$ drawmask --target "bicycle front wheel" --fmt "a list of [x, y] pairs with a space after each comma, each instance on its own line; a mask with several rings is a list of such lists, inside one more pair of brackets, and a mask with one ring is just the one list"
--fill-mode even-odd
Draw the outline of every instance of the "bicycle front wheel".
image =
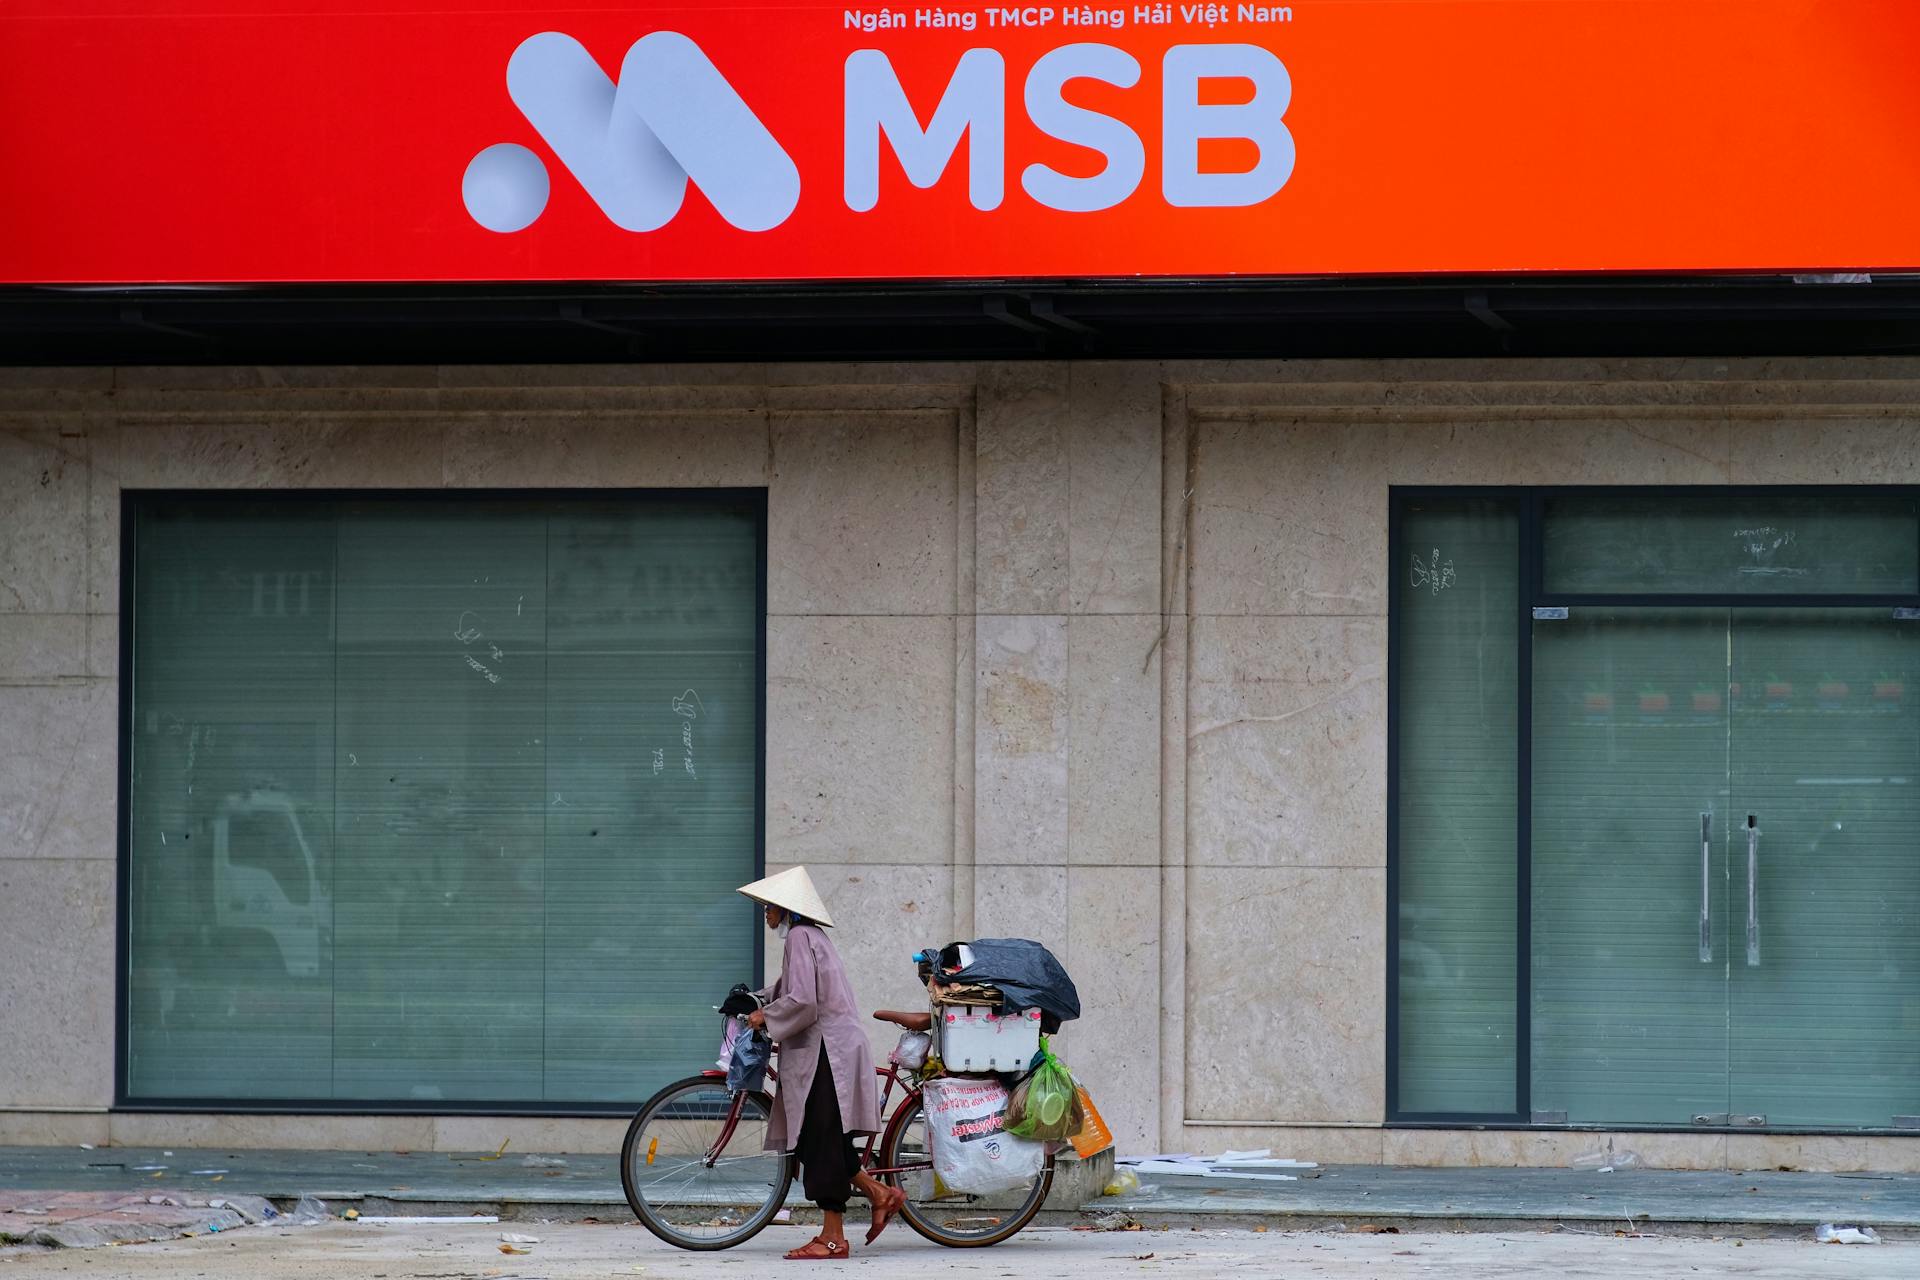
[[1049, 1153], [1039, 1174], [1027, 1184], [1008, 1191], [982, 1196], [954, 1193], [939, 1183], [933, 1172], [927, 1129], [921, 1102], [917, 1098], [907, 1104], [898, 1122], [891, 1130], [881, 1159], [882, 1181], [905, 1190], [908, 1198], [900, 1214], [917, 1233], [942, 1246], [961, 1248], [992, 1246], [1013, 1236], [1031, 1222], [1046, 1201], [1054, 1174], [1054, 1157]]
[[620, 1166], [623, 1189], [636, 1217], [657, 1237], [680, 1248], [700, 1251], [727, 1249], [752, 1237], [771, 1221], [785, 1202], [793, 1172], [788, 1154], [763, 1150], [773, 1103], [765, 1092], [744, 1092], [737, 1108], [723, 1078], [691, 1077], [664, 1087], [637, 1112], [622, 1146]]

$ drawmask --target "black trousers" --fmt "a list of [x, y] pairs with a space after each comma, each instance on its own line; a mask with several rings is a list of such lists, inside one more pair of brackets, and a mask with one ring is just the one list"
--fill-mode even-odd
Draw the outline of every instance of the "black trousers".
[[826, 1050], [823, 1044], [805, 1108], [803, 1121], [795, 1152], [802, 1166], [804, 1195], [824, 1211], [844, 1213], [852, 1193], [852, 1181], [860, 1166], [853, 1138], [844, 1132], [839, 1103]]

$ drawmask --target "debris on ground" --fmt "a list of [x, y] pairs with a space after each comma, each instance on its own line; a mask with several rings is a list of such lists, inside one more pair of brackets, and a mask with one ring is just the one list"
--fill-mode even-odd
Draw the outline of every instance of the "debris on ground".
[[301, 1196], [287, 1216], [290, 1224], [307, 1226], [318, 1225], [330, 1220], [332, 1215], [324, 1202], [312, 1196]]
[[1814, 1238], [1816, 1242], [1826, 1244], [1877, 1244], [1881, 1242], [1878, 1233], [1871, 1227], [1822, 1223], [1815, 1229]]
[[240, 1196], [211, 1200], [185, 1193], [163, 1196], [129, 1192], [76, 1191], [64, 1192], [0, 1190], [0, 1242], [32, 1248], [83, 1248], [164, 1241], [174, 1238], [226, 1232], [280, 1216], [263, 1198]]
[[1617, 1149], [1610, 1138], [1604, 1148], [1582, 1153], [1569, 1161], [1569, 1167], [1578, 1170], [1588, 1170], [1598, 1173], [1607, 1173], [1640, 1167], [1641, 1161], [1637, 1152], [1629, 1149]]
[[1117, 1162], [1123, 1169], [1129, 1167], [1140, 1175], [1164, 1177], [1173, 1176], [1245, 1179], [1265, 1181], [1296, 1181], [1302, 1175], [1300, 1171], [1316, 1171], [1305, 1176], [1317, 1176], [1318, 1163], [1287, 1158], [1273, 1158], [1270, 1148], [1246, 1151], [1227, 1151], [1216, 1157], [1205, 1157], [1186, 1154], [1165, 1154], [1137, 1160], [1122, 1160]]

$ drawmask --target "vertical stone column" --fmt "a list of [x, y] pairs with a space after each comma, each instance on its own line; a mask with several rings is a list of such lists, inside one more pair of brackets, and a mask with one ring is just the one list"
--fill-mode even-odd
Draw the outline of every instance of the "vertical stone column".
[[[768, 796], [767, 859], [769, 872], [806, 864], [839, 925], [834, 938], [866, 1008], [909, 1008], [922, 999], [909, 957], [919, 947], [947, 941], [954, 926], [956, 680], [957, 581], [965, 561], [954, 553], [968, 496], [959, 490], [958, 417], [954, 411], [846, 410], [772, 413], [769, 438]], [[867, 1023], [876, 1056], [892, 1048], [898, 1029]], [[768, 947], [768, 969], [779, 969], [778, 947]]]
[[117, 592], [112, 582], [90, 583], [94, 563], [91, 452], [94, 442], [86, 414], [58, 409], [55, 384], [39, 391], [29, 376], [15, 375], [0, 405], [0, 941], [0, 1010], [18, 1011], [22, 1033], [0, 1038], [0, 1073], [9, 1107], [46, 1109], [42, 1114], [0, 1113], [0, 1143], [104, 1142], [112, 1085], [115, 844], [114, 768], [117, 718]]
[[1036, 362], [985, 366], [978, 385], [976, 475], [974, 931], [979, 936], [1029, 936], [1066, 951], [1068, 680], [1067, 614], [1070, 591], [1067, 365]]
[[1160, 926], [1160, 709], [1159, 705], [1161, 396], [1159, 369], [1154, 364], [989, 366], [979, 383], [975, 769], [976, 933], [1030, 936], [1047, 942], [1077, 976], [1085, 1014], [1058, 1041], [1128, 1151], [1158, 1146]]
[[1188, 396], [1192, 501], [1189, 557], [1191, 619], [1186, 675], [1186, 880], [1184, 1150], [1289, 1144], [1277, 1154], [1370, 1161], [1379, 1159], [1383, 1087], [1384, 772], [1387, 431], [1381, 424], [1307, 418], [1235, 407], [1226, 389], [1195, 387]]

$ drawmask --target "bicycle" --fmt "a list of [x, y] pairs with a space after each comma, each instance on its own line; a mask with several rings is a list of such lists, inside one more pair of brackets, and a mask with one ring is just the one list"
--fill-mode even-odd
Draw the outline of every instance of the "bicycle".
[[[797, 1163], [791, 1154], [762, 1150], [774, 1100], [766, 1090], [730, 1092], [723, 1070], [709, 1069], [665, 1086], [639, 1109], [623, 1141], [620, 1164], [623, 1191], [637, 1218], [658, 1238], [685, 1250], [723, 1250], [744, 1243], [774, 1221], [786, 1204]], [[978, 1248], [1001, 1243], [1028, 1225], [1044, 1205], [1054, 1177], [1055, 1147], [1049, 1144], [1040, 1173], [1027, 1186], [984, 1197], [951, 1192], [935, 1179], [922, 1106], [923, 1072], [890, 1063], [875, 1070], [884, 1082], [880, 1106], [883, 1116], [897, 1085], [902, 1095], [880, 1133], [869, 1135], [860, 1151], [861, 1166], [886, 1185], [906, 1190], [907, 1200], [899, 1215], [922, 1237], [949, 1248]], [[769, 1079], [778, 1082], [777, 1070], [769, 1067]]]

